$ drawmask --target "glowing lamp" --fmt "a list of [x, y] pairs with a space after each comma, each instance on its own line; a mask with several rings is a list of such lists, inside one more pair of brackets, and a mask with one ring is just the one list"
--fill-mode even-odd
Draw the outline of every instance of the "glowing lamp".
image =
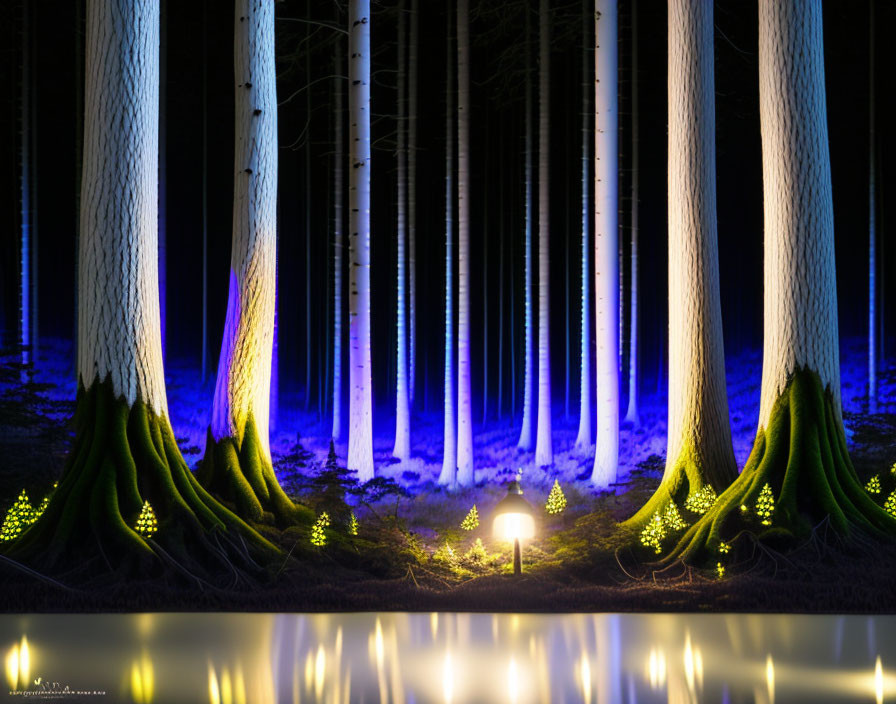
[[518, 478], [510, 483], [507, 494], [497, 505], [493, 514], [493, 535], [500, 540], [512, 541], [514, 545], [514, 574], [521, 575], [521, 553], [520, 540], [533, 538], [535, 534], [535, 525], [533, 508], [523, 497], [523, 492]]

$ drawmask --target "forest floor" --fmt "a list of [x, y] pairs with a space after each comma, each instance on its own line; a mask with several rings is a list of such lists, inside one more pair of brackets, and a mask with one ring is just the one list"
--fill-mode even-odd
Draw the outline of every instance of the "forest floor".
[[[759, 548], [749, 561], [726, 566], [726, 576], [676, 565], [664, 570], [639, 563], [630, 551], [619, 546], [616, 524], [634, 513], [658, 485], [664, 463], [666, 398], [649, 379], [640, 400], [641, 427], [621, 429], [619, 478], [609, 491], [592, 491], [589, 482], [593, 454], [573, 451], [577, 427], [577, 401], [568, 419], [561, 404], [554, 411], [554, 466], [534, 468], [531, 454], [517, 450], [519, 419], [474, 416], [476, 486], [452, 493], [437, 486], [442, 454], [442, 412], [418, 413], [412, 419], [412, 459], [402, 464], [392, 459], [393, 428], [388, 403], [377, 409], [374, 450], [378, 476], [395, 481], [350, 500], [360, 525], [358, 538], [337, 538], [321, 549], [310, 546], [307, 531], [260, 529], [293, 556], [275, 579], [234, 590], [206, 588], [163, 580], [121, 580], [112, 575], [62, 587], [0, 566], [0, 610], [16, 612], [215, 610], [247, 611], [434, 610], [491, 611], [693, 611], [896, 612], [896, 544], [844, 543], [820, 525], [810, 542], [785, 557]], [[70, 345], [63, 341], [46, 341], [35, 369], [22, 367], [18, 354], [0, 350], [0, 511], [5, 512], [24, 488], [36, 505], [60, 476], [71, 441], [75, 391]], [[841, 350], [843, 409], [851, 457], [862, 482], [896, 463], [896, 368], [890, 367], [881, 376], [878, 413], [868, 414], [864, 383], [865, 347], [862, 340], [845, 340]], [[302, 398], [283, 392], [271, 447], [278, 476], [286, 491], [308, 506], [320, 503], [313, 477], [326, 459], [331, 423], [316, 412], [304, 412]], [[203, 387], [195, 369], [175, 361], [166, 367], [170, 417], [182, 452], [192, 468], [202, 458], [214, 378]], [[752, 446], [759, 401], [761, 350], [752, 350], [730, 357], [727, 367], [731, 428], [738, 465], [742, 467]], [[522, 468], [525, 496], [539, 516], [536, 538], [523, 546], [523, 575], [512, 576], [509, 546], [491, 538], [490, 515], [518, 468]], [[568, 503], [562, 514], [551, 516], [543, 508], [554, 480], [559, 481]], [[480, 517], [480, 527], [468, 532], [460, 524], [475, 503]], [[337, 456], [345, 458], [345, 444], [336, 444]]]

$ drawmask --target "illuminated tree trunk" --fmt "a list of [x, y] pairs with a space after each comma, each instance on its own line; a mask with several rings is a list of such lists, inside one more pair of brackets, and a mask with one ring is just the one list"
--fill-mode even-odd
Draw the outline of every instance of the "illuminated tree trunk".
[[[854, 526], [873, 534], [896, 534], [896, 521], [871, 499], [860, 483], [848, 455], [841, 415], [834, 234], [823, 59], [822, 8], [818, 0], [795, 0], [787, 3], [759, 0], [760, 115], [762, 132], [765, 220], [764, 290], [765, 294], [763, 370], [758, 428], [755, 444], [743, 472], [715, 504], [683, 537], [671, 556], [707, 561], [720, 540], [729, 540], [745, 527], [775, 540], [778, 545], [789, 538], [803, 539], [819, 521], [828, 519], [833, 530], [846, 535]], [[775, 503], [767, 530], [758, 524], [756, 509], [758, 496], [768, 485]]]
[[732, 482], [737, 475], [730, 431], [725, 380], [724, 352], [719, 286], [715, 174], [715, 108], [712, 0], [670, 0], [668, 7], [668, 79], [669, 113], [668, 125], [669, 289], [669, 374], [667, 447], [665, 473], [659, 488], [631, 522], [643, 523], [673, 500], [680, 509], [687, 498], [709, 485], [718, 494]]
[[550, 71], [550, 33], [548, 0], [541, 0], [539, 14], [540, 40], [539, 99], [539, 298], [538, 375], [538, 412], [535, 457], [535, 466], [544, 466], [553, 464], [551, 410], [551, 388], [549, 294], [549, 271], [550, 267], [549, 250], [549, 199]]
[[160, 323], [163, 360], [167, 353], [167, 168], [167, 34], [167, 10], [168, 0], [160, 0], [160, 80], [159, 151], [158, 202], [158, 240]]
[[444, 431], [443, 464], [439, 479], [439, 484], [453, 488], [456, 482], [457, 464], [457, 441], [454, 378], [454, 340], [453, 249], [452, 244], [454, 224], [453, 212], [455, 199], [454, 174], [454, 126], [453, 122], [454, 106], [454, 56], [450, 30], [451, 11], [450, 0], [448, 0], [446, 11], [447, 16], [446, 67], [447, 65], [445, 137], [446, 148], [445, 155], [445, 328], [444, 371]]
[[32, 198], [34, 178], [33, 173], [33, 114], [32, 102], [34, 83], [32, 79], [33, 68], [31, 23], [32, 7], [28, 2], [22, 5], [22, 60], [20, 106], [20, 154], [20, 255], [20, 341], [23, 364], [32, 363], [36, 357], [36, 269], [34, 262], [37, 242], [32, 228], [34, 213]]
[[333, 349], [333, 412], [332, 437], [336, 442], [342, 437], [342, 356], [343, 322], [342, 318], [343, 302], [343, 283], [342, 279], [344, 235], [343, 230], [343, 162], [344, 158], [343, 137], [343, 88], [344, 80], [341, 76], [343, 46], [337, 42], [334, 46], [334, 71], [333, 88], [335, 100], [334, 118], [333, 219], [334, 254], [333, 275], [334, 288]]
[[457, 482], [462, 486], [470, 486], [474, 483], [470, 346], [469, 202], [469, 57], [468, 0], [458, 0], [457, 9], [457, 128], [458, 174], [457, 193], [458, 213], [458, 419]]
[[870, 0], [869, 31], [869, 197], [869, 247], [868, 270], [869, 279], [868, 334], [868, 407], [870, 413], [877, 413], [877, 341], [876, 337], [877, 329], [876, 300], [877, 296], [876, 273], [877, 266], [876, 249], [876, 194], [875, 171], [875, 131], [874, 38], [874, 1]]
[[590, 89], [587, 46], [591, 21], [588, 0], [584, 0], [582, 85], [582, 212], [581, 251], [581, 300], [580, 323], [581, 334], [580, 361], [580, 399], [579, 424], [575, 448], [581, 451], [590, 447], [592, 441], [591, 390], [590, 284], [590, 255], [589, 257], [591, 192], [593, 185], [590, 178], [588, 141], [590, 136], [589, 123], [592, 118], [588, 112], [588, 93]]
[[282, 524], [297, 517], [295, 506], [282, 490], [273, 471], [269, 445], [269, 413], [276, 284], [277, 123], [274, 41], [274, 9], [272, 0], [242, 0], [236, 4], [235, 29], [235, 140], [233, 230], [228, 305], [205, 457], [198, 475], [204, 486], [235, 506], [239, 514], [258, 522], [268, 511]]
[[[93, 0], [88, 3], [83, 184], [81, 203], [78, 392], [75, 442], [61, 480], [41, 518], [8, 548], [7, 556], [47, 569], [71, 563], [86, 571], [111, 570], [143, 571], [162, 564], [179, 572], [228, 573], [251, 565], [249, 557], [270, 559], [277, 551], [210, 495], [197, 483], [178, 450], [168, 417], [161, 349], [158, 288], [157, 225], [159, 46], [159, 0]], [[144, 502], [148, 500], [158, 518], [158, 533], [146, 539], [133, 529]]]
[[631, 50], [632, 54], [631, 75], [631, 145], [632, 153], [631, 188], [631, 232], [630, 255], [630, 304], [628, 388], [628, 406], [624, 420], [636, 428], [640, 426], [638, 406], [638, 379], [639, 357], [638, 324], [638, 244], [639, 222], [639, 110], [638, 79], [637, 0], [633, 0], [631, 7]]
[[408, 265], [409, 337], [409, 403], [412, 408], [415, 396], [416, 372], [416, 230], [417, 186], [416, 182], [417, 166], [417, 118], [419, 23], [419, 0], [411, 0], [408, 84], [409, 96], [408, 109]]
[[370, 318], [370, 32], [370, 0], [351, 0], [349, 6], [349, 69], [350, 159], [351, 165], [349, 191], [350, 224], [349, 329], [349, 382], [350, 386], [348, 468], [357, 471], [359, 481], [364, 482], [373, 478], [371, 361]]
[[597, 430], [595, 457], [591, 481], [596, 487], [607, 487], [616, 480], [618, 457], [619, 398], [618, 313], [618, 208], [617, 11], [616, 0], [596, 0], [595, 25], [595, 238], [595, 307], [597, 352], [596, 375]]
[[533, 334], [534, 326], [532, 304], [532, 130], [531, 122], [532, 104], [532, 84], [530, 51], [529, 10], [526, 6], [525, 42], [526, 46], [524, 127], [525, 135], [524, 158], [525, 162], [524, 225], [524, 315], [524, 370], [522, 427], [517, 447], [526, 451], [533, 449], [532, 426], [535, 369], [534, 342]]
[[401, 0], [398, 9], [398, 60], [397, 83], [398, 100], [397, 135], [397, 199], [396, 298], [396, 426], [393, 456], [403, 461], [410, 457], [407, 321], [407, 264], [406, 253], [407, 233], [406, 229], [407, 179], [406, 118], [406, 97], [405, 88], [407, 69], [406, 54], [406, 12], [405, 1]]

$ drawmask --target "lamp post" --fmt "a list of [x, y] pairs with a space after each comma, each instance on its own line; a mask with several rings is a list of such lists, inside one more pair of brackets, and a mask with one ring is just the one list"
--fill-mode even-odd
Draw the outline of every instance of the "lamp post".
[[523, 492], [518, 478], [509, 484], [507, 495], [499, 502], [494, 511], [493, 528], [493, 533], [496, 538], [513, 542], [514, 548], [514, 575], [521, 575], [521, 551], [520, 540], [533, 538], [535, 534], [534, 512], [529, 504], [523, 497]]

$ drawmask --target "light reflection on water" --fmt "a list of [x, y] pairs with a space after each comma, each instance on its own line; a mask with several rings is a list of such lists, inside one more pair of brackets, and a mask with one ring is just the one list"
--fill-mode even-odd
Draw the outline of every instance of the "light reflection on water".
[[0, 644], [6, 665], [6, 693], [26, 691], [39, 702], [38, 691], [102, 692], [83, 696], [76, 701], [152, 703], [267, 704], [393, 702], [397, 704], [487, 702], [582, 702], [590, 704], [733, 702], [882, 702], [896, 700], [896, 617], [701, 614], [563, 615], [440, 613], [365, 613], [359, 614], [170, 614], [0, 616]]

